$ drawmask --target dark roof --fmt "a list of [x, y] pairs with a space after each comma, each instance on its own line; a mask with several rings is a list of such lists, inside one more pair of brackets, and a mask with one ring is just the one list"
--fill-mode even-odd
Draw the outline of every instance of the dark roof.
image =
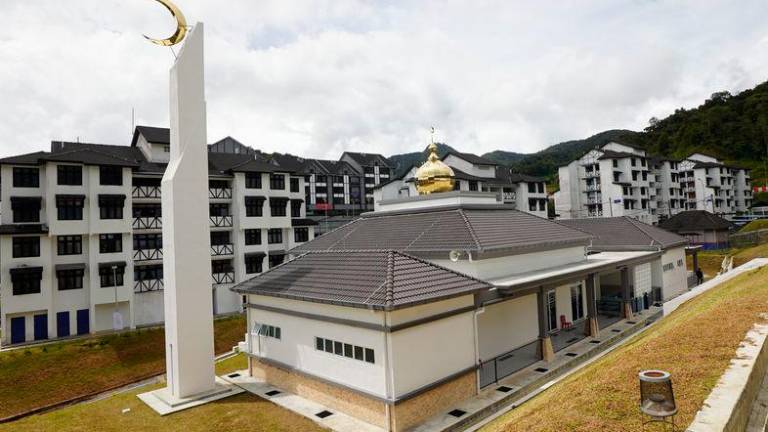
[[316, 172], [334, 175], [342, 175], [346, 173], [349, 175], [357, 175], [359, 174], [355, 168], [345, 161], [314, 159], [307, 159], [308, 167], [318, 167]]
[[12, 156], [0, 159], [0, 164], [5, 164], [32, 165], [36, 165], [40, 164], [40, 158], [46, 155], [48, 153], [41, 151], [29, 153], [16, 156]]
[[603, 150], [599, 150], [604, 154], [598, 158], [598, 160], [607, 159], [612, 159], [633, 158], [644, 158], [644, 156], [633, 153], [625, 152], [621, 152], [610, 150]]
[[124, 158], [98, 150], [89, 148], [79, 148], [81, 149], [64, 150], [59, 152], [51, 153], [40, 158], [44, 161], [81, 163], [87, 165], [93, 165], [139, 167], [139, 161]]
[[522, 182], [531, 183], [545, 182], [547, 180], [542, 177], [533, 176], [525, 174], [513, 172], [510, 167], [497, 167], [496, 172], [496, 180], [498, 180], [507, 183], [518, 183]]
[[319, 223], [315, 220], [307, 218], [292, 218], [291, 221], [291, 225], [295, 227], [298, 226], [315, 226]]
[[350, 223], [301, 245], [293, 250], [300, 252], [304, 251], [383, 250], [394, 250], [415, 253], [446, 253], [453, 250], [477, 252], [481, 253], [496, 250], [509, 250], [515, 253], [524, 253], [531, 250], [554, 249], [576, 244], [585, 245], [589, 243], [590, 235], [549, 220], [503, 206], [491, 205], [463, 205], [414, 211], [368, 213]]
[[560, 220], [562, 224], [588, 233], [594, 236], [591, 247], [595, 250], [626, 249], [639, 249], [660, 246], [664, 249], [688, 244], [688, 240], [674, 233], [644, 223], [629, 217], [610, 217]]
[[401, 252], [391, 251], [345, 251], [338, 252], [306, 253], [286, 262], [232, 288], [235, 292], [280, 297], [308, 301], [382, 310], [391, 310], [491, 289], [493, 285]]
[[390, 163], [383, 155], [375, 153], [347, 152], [344, 152], [340, 159], [346, 155], [362, 166], [374, 166], [377, 162], [379, 166], [390, 167]]
[[170, 144], [170, 128], [162, 128], [147, 126], [136, 126], [134, 132], [131, 144], [135, 148], [139, 135], [143, 135], [148, 142], [162, 144]]
[[500, 164], [492, 160], [470, 153], [464, 153], [453, 150], [449, 150], [440, 160], [445, 160], [446, 156], [453, 155], [459, 158], [476, 165], [491, 165], [495, 166]]
[[289, 154], [274, 153], [270, 154], [261, 153], [261, 159], [270, 162], [274, 162], [280, 166], [292, 172], [305, 172], [310, 160]]
[[255, 159], [254, 155], [246, 154], [208, 152], [208, 159], [209, 168], [212, 173], [223, 174], [230, 172], [292, 172], [292, 170], [283, 168], [274, 163], [262, 160]]
[[712, 213], [702, 210], [688, 210], [677, 214], [659, 224], [659, 227], [674, 232], [686, 232], [706, 230], [729, 230], [732, 224], [725, 219]]
[[715, 162], [700, 162], [698, 161], [694, 164], [693, 169], [708, 168], [719, 168], [724, 166], [723, 164]]

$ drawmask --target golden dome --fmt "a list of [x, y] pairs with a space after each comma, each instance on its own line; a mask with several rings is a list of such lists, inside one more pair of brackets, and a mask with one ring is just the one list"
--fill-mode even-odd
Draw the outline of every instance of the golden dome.
[[430, 153], [426, 162], [415, 172], [416, 183], [416, 187], [420, 195], [452, 191], [454, 187], [454, 171], [437, 157], [437, 145], [433, 142], [429, 147]]

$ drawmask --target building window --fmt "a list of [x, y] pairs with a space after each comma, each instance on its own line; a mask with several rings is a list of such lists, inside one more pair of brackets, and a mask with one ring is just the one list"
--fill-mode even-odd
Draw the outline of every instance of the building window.
[[570, 287], [571, 296], [572, 322], [583, 318], [584, 316], [583, 299], [582, 284]]
[[103, 265], [99, 267], [100, 285], [102, 287], [109, 287], [122, 286], [124, 282], [124, 275], [125, 265], [121, 263], [122, 264], [110, 265]]
[[375, 357], [373, 349], [362, 347], [325, 338], [315, 337], [316, 350], [332, 354], [373, 364], [375, 364]]
[[307, 242], [309, 239], [308, 231], [309, 231], [307, 227], [303, 227], [299, 228], [294, 228], [294, 241], [298, 243], [301, 242]]
[[134, 267], [134, 281], [159, 280], [163, 280], [163, 267], [160, 263], [160, 265], [138, 266]]
[[281, 174], [271, 174], [270, 177], [270, 189], [275, 190], [285, 190], [285, 175]]
[[40, 217], [41, 199], [36, 197], [35, 198], [19, 197], [11, 197], [11, 207], [13, 214], [13, 223], [34, 222], [40, 222]]
[[245, 239], [245, 245], [261, 245], [261, 229], [247, 229], [244, 231]]
[[13, 285], [12, 294], [17, 295], [36, 294], [41, 292], [42, 267], [28, 267], [24, 268], [10, 269], [11, 279]]
[[233, 268], [231, 264], [230, 260], [213, 260], [211, 263], [212, 273], [216, 274], [229, 273], [233, 272]]
[[12, 237], [12, 254], [13, 258], [36, 257], [40, 257], [40, 238], [37, 236], [33, 237]]
[[230, 238], [230, 231], [211, 231], [210, 234], [210, 241], [212, 246], [226, 245], [231, 243]]
[[453, 190], [457, 191], [460, 190], [461, 186], [461, 181], [459, 180], [455, 180], [453, 188]]
[[58, 220], [83, 220], [84, 195], [56, 195], [57, 216]]
[[545, 191], [545, 183], [541, 182], [537, 184], [538, 189], [538, 193], [543, 194]]
[[262, 185], [262, 173], [257, 173], [249, 172], [245, 174], [245, 187], [248, 189], [261, 189]]
[[282, 235], [282, 229], [278, 228], [268, 229], [268, 244], [279, 244], [283, 242]]
[[117, 253], [122, 252], [122, 234], [118, 233], [113, 234], [101, 234], [99, 237], [99, 243], [100, 253]]
[[65, 236], [57, 236], [57, 254], [61, 256], [64, 255], [77, 255], [82, 254], [82, 235], [67, 235]]
[[262, 336], [273, 338], [280, 340], [281, 338], [281, 328], [274, 326], [255, 322], [253, 326], [253, 330], [252, 334]]
[[528, 183], [528, 192], [531, 193], [536, 193], [536, 184], [534, 183]]
[[537, 211], [537, 207], [538, 207], [537, 203], [537, 199], [533, 198], [529, 198], [529, 211]]
[[468, 190], [471, 191], [478, 191], [478, 182], [474, 180], [470, 180], [469, 182], [468, 180]]
[[269, 264], [270, 268], [276, 267], [284, 262], [285, 256], [284, 254], [276, 254], [272, 255], [269, 255]]
[[278, 217], [282, 217], [287, 216], [287, 200], [283, 198], [270, 198], [269, 202], [270, 208], [271, 216]]
[[166, 153], [170, 153], [170, 145], [164, 145], [163, 148], [163, 152]]
[[123, 211], [125, 195], [99, 195], [98, 200], [100, 211], [100, 219], [104, 220], [111, 219], [123, 219]]
[[108, 185], [119, 186], [123, 185], [122, 171], [122, 167], [114, 166], [100, 166], [100, 185]]
[[57, 185], [74, 185], [78, 186], [82, 185], [82, 166], [76, 165], [58, 165], [57, 168]]
[[298, 193], [300, 191], [299, 182], [299, 178], [297, 177], [291, 177], [290, 180], [290, 192], [294, 193]]
[[39, 168], [13, 167], [13, 187], [20, 188], [35, 188], [39, 187]]
[[209, 206], [209, 215], [212, 216], [222, 217], [223, 216], [230, 216], [229, 204], [223, 203], [210, 203]]
[[133, 239], [133, 250], [145, 250], [162, 249], [163, 245], [162, 242], [162, 234], [134, 234]]
[[245, 199], [246, 217], [259, 217], [263, 216], [263, 205], [264, 197], [258, 197], [246, 196]]
[[614, 168], [618, 168], [618, 161], [617, 159], [613, 159], [612, 162]]
[[57, 270], [56, 274], [58, 282], [58, 290], [66, 290], [83, 289], [83, 283], [84, 269], [67, 269], [65, 270]]
[[291, 217], [294, 218], [300, 218], [301, 216], [301, 212], [303, 205], [303, 201], [301, 200], [291, 200]]
[[679, 267], [683, 267], [683, 260], [681, 259], [680, 258], [677, 262], [677, 266]]
[[246, 274], [262, 273], [263, 254], [254, 254], [250, 255], [245, 255], [245, 262]]

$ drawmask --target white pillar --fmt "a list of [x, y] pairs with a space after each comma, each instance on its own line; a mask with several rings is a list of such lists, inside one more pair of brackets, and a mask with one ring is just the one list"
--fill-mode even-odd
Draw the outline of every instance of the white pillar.
[[187, 398], [209, 392], [215, 389], [211, 266], [208, 209], [208, 175], [206, 113], [204, 90], [204, 27], [198, 22], [188, 35], [170, 74], [170, 161], [161, 183], [162, 193], [164, 292], [166, 358], [168, 391], [173, 399]]

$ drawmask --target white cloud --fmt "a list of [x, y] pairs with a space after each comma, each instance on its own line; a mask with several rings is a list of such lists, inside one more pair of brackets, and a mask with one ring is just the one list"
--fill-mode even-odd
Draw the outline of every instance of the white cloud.
[[[351, 1], [230, 1], [176, 0], [190, 21], [206, 22], [207, 90], [210, 141], [230, 135], [249, 145], [269, 151], [286, 151], [307, 156], [337, 158], [343, 150], [354, 149], [389, 154], [420, 149], [427, 142], [429, 126], [437, 126], [439, 138], [463, 150], [480, 153], [496, 149], [529, 153], [563, 140], [579, 138], [610, 128], [643, 128], [650, 116], [664, 117], [680, 106], [695, 106], [717, 90], [737, 92], [763, 81], [768, 73], [768, 32], [761, 21], [768, 9], [763, 1], [726, 2], [566, 1], [557, 2], [453, 1], [395, 2]], [[47, 148], [53, 138], [124, 144], [129, 142], [131, 107], [136, 109], [138, 124], [167, 125], [167, 79], [172, 60], [170, 51], [148, 44], [140, 35], [164, 36], [174, 26], [168, 14], [154, 1], [83, 0], [62, 2], [53, 0], [4, 0], [0, 5], [4, 23], [0, 30], [0, 156]]]

